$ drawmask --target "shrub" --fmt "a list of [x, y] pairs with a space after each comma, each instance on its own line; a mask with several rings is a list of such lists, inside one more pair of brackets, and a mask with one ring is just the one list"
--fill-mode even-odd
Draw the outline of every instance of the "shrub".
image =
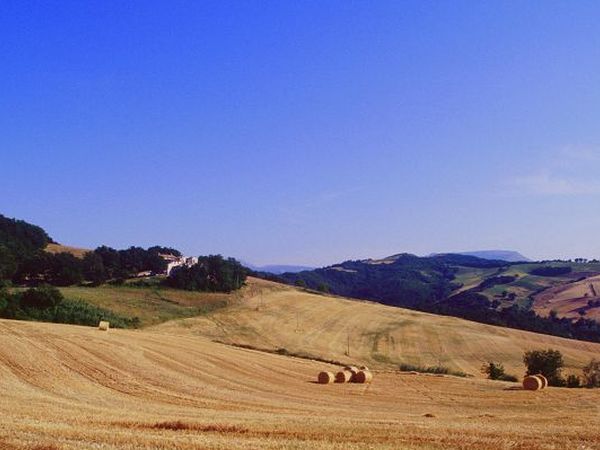
[[329, 286], [325, 283], [320, 283], [317, 287], [317, 291], [325, 293], [329, 293], [330, 291], [330, 290]]
[[451, 370], [447, 367], [439, 365], [435, 366], [418, 366], [410, 364], [403, 363], [399, 365], [399, 370], [403, 372], [416, 372], [423, 373], [442, 374], [446, 374], [461, 377], [468, 377], [473, 376], [461, 371], [455, 371]]
[[581, 381], [580, 377], [572, 374], [571, 374], [567, 376], [566, 383], [566, 387], [571, 388], [577, 388], [581, 387]]
[[482, 367], [482, 372], [488, 375], [488, 379], [495, 380], [515, 382], [519, 380], [515, 375], [506, 374], [505, 371], [504, 366], [500, 363], [493, 362], [489, 362]]
[[600, 387], [600, 361], [596, 360], [597, 359], [592, 359], [588, 365], [583, 368], [584, 383], [586, 387], [595, 388]]
[[46, 285], [35, 288], [29, 289], [21, 295], [20, 303], [22, 307], [37, 309], [46, 309], [58, 306], [64, 299], [61, 293], [57, 288]]
[[527, 369], [526, 376], [540, 374], [545, 376], [548, 380], [549, 385], [554, 386], [565, 386], [565, 381], [561, 376], [561, 370], [564, 365], [563, 355], [559, 351], [551, 349], [545, 350], [535, 350], [524, 352], [523, 361]]

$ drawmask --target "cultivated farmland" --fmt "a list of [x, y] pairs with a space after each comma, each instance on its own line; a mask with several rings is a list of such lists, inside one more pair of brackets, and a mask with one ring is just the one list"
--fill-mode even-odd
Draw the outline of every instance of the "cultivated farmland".
[[508, 371], [519, 376], [523, 374], [522, 354], [525, 350], [550, 347], [560, 350], [565, 356], [568, 371], [577, 372], [593, 357], [600, 357], [600, 344], [565, 339], [557, 337], [475, 323], [452, 317], [440, 316], [367, 302], [346, 299], [305, 292], [291, 287], [249, 278], [244, 298], [229, 307], [204, 316], [168, 322], [154, 328], [170, 334], [203, 336], [215, 340], [304, 356], [383, 369], [397, 368], [400, 363], [421, 366], [445, 366], [454, 371], [461, 371], [476, 376], [481, 376], [480, 369], [483, 363], [489, 361], [502, 361]]
[[318, 384], [315, 377], [320, 370], [337, 370], [333, 365], [216, 344], [204, 338], [134, 330], [113, 330], [102, 332], [92, 328], [2, 320], [0, 324], [0, 417], [0, 447], [4, 449], [100, 449], [169, 448], [182, 450], [204, 448], [299, 448], [344, 449], [362, 448], [413, 449], [516, 449], [595, 448], [600, 446], [600, 391], [550, 388], [533, 392], [514, 389], [514, 384], [476, 379], [378, 372], [372, 384]]

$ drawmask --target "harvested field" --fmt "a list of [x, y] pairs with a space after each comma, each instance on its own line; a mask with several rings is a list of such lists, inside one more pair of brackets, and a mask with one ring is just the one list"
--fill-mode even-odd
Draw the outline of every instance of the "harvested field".
[[[600, 291], [600, 276], [594, 276], [575, 283], [566, 284], [551, 288], [544, 291], [535, 296], [533, 308], [537, 313], [543, 316], [547, 316], [552, 310], [556, 311], [558, 317], [580, 318], [580, 311], [584, 311], [586, 318], [593, 319], [600, 322], [600, 296], [597, 295]], [[596, 302], [597, 306], [589, 307], [588, 301]]]
[[524, 375], [523, 351], [550, 347], [560, 350], [565, 357], [566, 365], [565, 373], [577, 373], [594, 357], [600, 357], [600, 344], [572, 340], [472, 322], [452, 317], [440, 316], [372, 303], [313, 294], [290, 287], [250, 278], [248, 292], [254, 289], [254, 296], [247, 296], [234, 305], [204, 316], [168, 322], [152, 329], [170, 334], [204, 336], [220, 341], [251, 346], [272, 351], [284, 349], [285, 353], [301, 355], [357, 366], [365, 365], [373, 369], [397, 368], [400, 363], [416, 366], [443, 366], [479, 377], [483, 376], [480, 371], [482, 364], [489, 361], [503, 362], [507, 372], [520, 377]]
[[337, 367], [311, 361], [220, 345], [199, 337], [170, 335], [146, 331], [118, 330], [102, 333], [97, 328], [0, 320], [0, 418], [0, 448], [105, 449], [291, 448], [346, 449], [360, 448], [405, 449], [519, 449], [600, 448], [600, 390], [549, 388], [535, 393], [516, 389], [516, 384], [450, 377], [377, 372], [371, 384], [318, 384], [314, 376], [321, 370], [335, 371]]

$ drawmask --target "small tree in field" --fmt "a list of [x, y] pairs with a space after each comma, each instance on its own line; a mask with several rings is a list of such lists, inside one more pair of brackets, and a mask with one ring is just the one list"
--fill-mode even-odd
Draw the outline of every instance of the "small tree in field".
[[595, 388], [600, 387], [600, 361], [592, 359], [588, 365], [583, 368], [584, 383], [586, 387]]
[[488, 378], [492, 380], [513, 381], [511, 382], [517, 381], [517, 377], [505, 373], [504, 367], [501, 363], [493, 362], [489, 362], [483, 365], [482, 370], [483, 373], [487, 374]]
[[541, 374], [545, 376], [548, 380], [549, 385], [556, 386], [565, 386], [565, 381], [560, 374], [564, 363], [563, 357], [559, 350], [548, 349], [546, 350], [535, 350], [524, 352], [523, 361], [527, 368], [526, 375], [532, 375]]

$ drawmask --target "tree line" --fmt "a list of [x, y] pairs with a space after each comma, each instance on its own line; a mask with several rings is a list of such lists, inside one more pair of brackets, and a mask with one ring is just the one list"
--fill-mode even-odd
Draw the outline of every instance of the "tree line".
[[[161, 255], [181, 256], [181, 252], [174, 248], [159, 246], [153, 246], [146, 249], [134, 246], [120, 250], [105, 246], [101, 246], [92, 251], [86, 252], [81, 259], [67, 252], [53, 254], [45, 251], [47, 245], [54, 242], [42, 228], [20, 220], [12, 219], [0, 215], [0, 280], [10, 280], [13, 284], [35, 286], [46, 284], [57, 286], [66, 286], [82, 284], [91, 285], [99, 285], [106, 282], [121, 283], [126, 279], [134, 277], [140, 273], [161, 274], [167, 270], [167, 262]], [[232, 258], [224, 258], [219, 255], [201, 256], [197, 264], [190, 267], [180, 266], [171, 271], [170, 276], [163, 281], [164, 285], [180, 289], [216, 292], [228, 292], [240, 288], [246, 280], [247, 271], [239, 262]]]

